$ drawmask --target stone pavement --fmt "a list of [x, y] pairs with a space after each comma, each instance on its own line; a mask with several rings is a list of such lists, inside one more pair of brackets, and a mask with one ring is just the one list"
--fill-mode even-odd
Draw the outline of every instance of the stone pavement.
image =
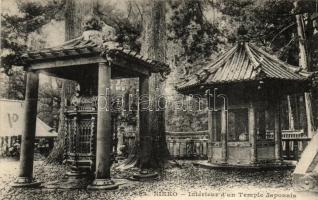
[[137, 169], [121, 172], [113, 170], [112, 176], [114, 180], [120, 183], [119, 189], [111, 191], [88, 191], [84, 189], [65, 190], [50, 188], [49, 186], [62, 180], [66, 170], [66, 166], [45, 165], [43, 161], [35, 161], [35, 166], [34, 173], [37, 180], [44, 182], [43, 187], [38, 189], [14, 189], [9, 186], [16, 178], [18, 171], [18, 161], [9, 159], [0, 159], [0, 199], [37, 200], [58, 199], [58, 200], [105, 199], [110, 200], [114, 199], [119, 200], [140, 199], [163, 200], [177, 199], [180, 200], [186, 199], [203, 200], [219, 199], [243, 200], [247, 199], [282, 200], [296, 199], [305, 200], [318, 199], [318, 194], [310, 193], [302, 193], [296, 192], [292, 186], [291, 171], [267, 171], [263, 172], [241, 171], [211, 170], [198, 168], [193, 166], [190, 161], [180, 161], [182, 168], [168, 168], [161, 175], [159, 180], [144, 182], [134, 182], [126, 179]]

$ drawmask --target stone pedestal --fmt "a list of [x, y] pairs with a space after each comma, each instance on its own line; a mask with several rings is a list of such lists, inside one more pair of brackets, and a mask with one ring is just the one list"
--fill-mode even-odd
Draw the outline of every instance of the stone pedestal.
[[109, 178], [110, 179], [95, 179], [92, 184], [87, 187], [87, 189], [92, 190], [110, 190], [117, 189], [119, 186], [113, 181]]
[[41, 182], [36, 181], [32, 178], [24, 177], [18, 177], [12, 186], [12, 187], [17, 188], [23, 187], [28, 188], [32, 188], [39, 187], [41, 184]]
[[151, 180], [158, 178], [158, 173], [152, 170], [142, 170], [137, 174], [133, 175], [132, 180], [140, 181], [144, 181]]

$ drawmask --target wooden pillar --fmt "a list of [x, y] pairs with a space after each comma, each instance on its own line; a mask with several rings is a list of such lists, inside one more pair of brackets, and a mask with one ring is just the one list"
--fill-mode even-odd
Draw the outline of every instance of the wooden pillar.
[[285, 151], [286, 153], [285, 152], [286, 158], [286, 159], [290, 159], [290, 140], [286, 140], [285, 143]]
[[40, 183], [33, 180], [33, 170], [34, 150], [34, 146], [36, 126], [37, 109], [38, 93], [39, 78], [37, 73], [32, 71], [28, 71], [26, 77], [26, 89], [24, 105], [24, 119], [22, 131], [22, 138], [20, 158], [20, 167], [19, 176], [13, 187], [35, 187], [40, 185]]
[[139, 112], [140, 122], [139, 126], [140, 134], [139, 133], [140, 141], [141, 158], [140, 162], [141, 166], [141, 170], [146, 170], [144, 169], [150, 168], [149, 163], [150, 161], [152, 141], [151, 134], [149, 130], [149, 82], [149, 78], [147, 77], [140, 77], [139, 80], [139, 93], [140, 99]]
[[109, 64], [105, 63], [99, 63], [98, 68], [98, 99], [97, 122], [96, 150], [96, 164], [95, 179], [92, 184], [88, 186], [88, 189], [96, 190], [109, 189], [115, 189], [119, 187], [112, 181], [110, 176], [111, 158], [112, 133], [111, 124], [111, 111], [110, 104], [111, 98], [110, 94], [111, 80], [111, 68]]
[[257, 143], [256, 126], [256, 119], [255, 104], [252, 102], [250, 102], [248, 110], [248, 119], [249, 135], [249, 139], [251, 146], [250, 157], [251, 155], [251, 163], [255, 163], [257, 160]]
[[222, 161], [223, 163], [227, 163], [227, 142], [228, 126], [228, 111], [223, 107], [222, 106], [221, 117], [221, 135], [222, 151]]
[[260, 108], [259, 111], [259, 119], [258, 117], [259, 123], [258, 127], [259, 129], [259, 138], [262, 139], [266, 139], [266, 111], [265, 102], [262, 102], [260, 106], [258, 107]]
[[212, 159], [212, 152], [213, 154], [212, 144], [214, 140], [213, 129], [213, 111], [209, 110], [208, 111], [208, 132], [209, 136], [208, 145], [208, 158], [209, 160]]
[[274, 131], [275, 149], [275, 159], [280, 161], [281, 159], [282, 161], [282, 140], [281, 123], [281, 102], [279, 99], [275, 104], [274, 115], [274, 119], [275, 127]]
[[213, 124], [213, 111], [209, 110], [208, 111], [208, 130], [209, 138], [209, 142], [213, 142], [214, 140], [213, 127], [214, 129]]

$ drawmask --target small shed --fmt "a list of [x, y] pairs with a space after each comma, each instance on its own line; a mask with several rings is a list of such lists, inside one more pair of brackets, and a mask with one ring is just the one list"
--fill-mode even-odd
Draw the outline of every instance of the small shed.
[[208, 121], [209, 127], [209, 146], [208, 159], [210, 164], [216, 165], [239, 166], [260, 166], [265, 163], [281, 163], [282, 159], [282, 146], [281, 139], [282, 135], [280, 110], [282, 97], [290, 94], [304, 92], [309, 88], [310, 78], [310, 74], [303, 71], [299, 68], [288, 64], [282, 61], [253, 44], [243, 39], [237, 42], [230, 50], [216, 58], [213, 62], [209, 63], [201, 69], [195, 74], [188, 77], [177, 87], [177, 91], [186, 95], [200, 95], [208, 99], [209, 105]]

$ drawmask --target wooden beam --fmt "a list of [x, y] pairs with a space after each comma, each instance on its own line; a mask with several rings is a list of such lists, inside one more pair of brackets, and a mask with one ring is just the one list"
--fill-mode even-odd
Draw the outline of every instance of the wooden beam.
[[129, 61], [125, 59], [121, 59], [117, 57], [115, 58], [113, 58], [112, 62], [116, 65], [117, 65], [124, 69], [127, 69], [127, 71], [131, 71], [136, 72], [145, 76], [150, 76], [151, 73], [149, 69], [141, 65], [136, 64], [138, 63], [129, 62]]
[[[101, 62], [106, 62], [106, 59], [103, 58], [99, 56], [94, 56], [90, 57], [77, 57], [67, 58], [56, 60], [49, 60], [36, 62], [31, 64], [31, 68], [29, 69], [36, 70], [40, 70], [56, 68], [69, 67], [76, 67], [80, 65], [84, 65], [95, 64]], [[128, 62], [127, 60], [116, 58], [115, 57], [112, 61], [114, 66], [116, 69], [115, 70], [121, 71], [126, 74], [134, 74], [134, 78], [141, 75], [148, 76], [150, 75], [150, 70], [145, 67], [142, 66], [135, 63]]]
[[35, 63], [31, 63], [31, 67], [30, 68], [31, 70], [48, 69], [54, 68], [69, 67], [75, 67], [80, 65], [84, 65], [95, 64], [103, 62], [107, 62], [106, 59], [102, 58], [99, 56], [93, 56], [91, 57], [77, 57], [67, 58], [56, 60], [52, 60], [40, 61]]
[[119, 75], [131, 77], [150, 76], [149, 75], [151, 74], [145, 71], [133, 70], [129, 67], [131, 66], [122, 67], [124, 66], [119, 66], [115, 64], [114, 65], [112, 68], [112, 71], [117, 74]]

